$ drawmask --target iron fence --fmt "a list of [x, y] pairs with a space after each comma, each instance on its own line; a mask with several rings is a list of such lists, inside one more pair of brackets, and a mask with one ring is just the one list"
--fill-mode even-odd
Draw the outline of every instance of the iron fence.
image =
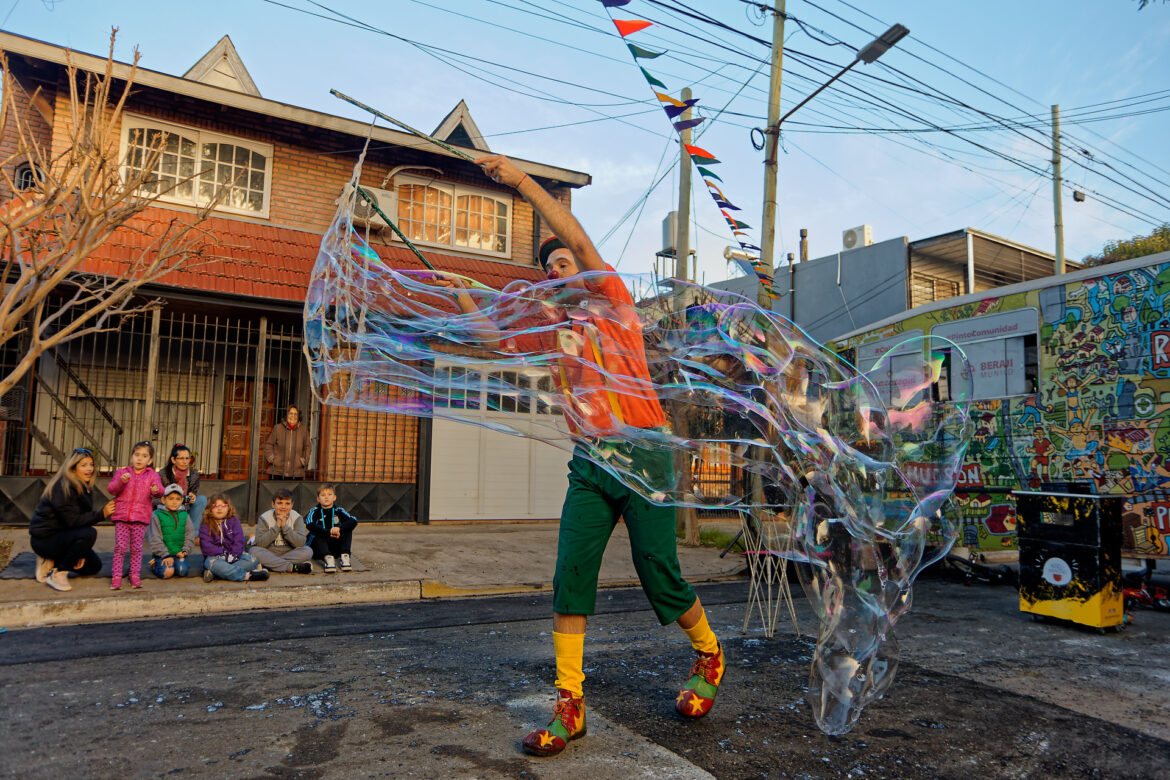
[[[117, 330], [84, 336], [43, 354], [21, 384], [0, 399], [0, 522], [22, 522], [30, 516], [40, 491], [35, 488], [58, 469], [66, 454], [78, 446], [93, 448], [100, 476], [128, 463], [133, 443], [148, 440], [156, 447], [155, 468], [164, 465], [173, 444], [182, 442], [191, 450], [209, 491], [229, 490], [240, 509], [250, 515], [265, 508], [274, 487], [259, 490], [266, 475], [264, 441], [294, 403], [309, 429], [311, 446], [304, 484], [335, 483], [342, 500], [349, 494], [369, 511], [366, 520], [418, 520], [420, 427], [415, 419], [384, 413], [320, 407], [311, 396], [308, 370], [303, 358], [301, 321], [292, 311], [285, 316], [199, 311], [173, 304], [163, 309], [127, 321]], [[0, 369], [11, 369], [23, 353], [16, 342], [0, 353]]]

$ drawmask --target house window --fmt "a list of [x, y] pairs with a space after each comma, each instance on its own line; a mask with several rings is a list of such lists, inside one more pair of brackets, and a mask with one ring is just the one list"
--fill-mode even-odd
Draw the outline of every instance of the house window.
[[29, 162], [23, 162], [16, 166], [14, 173], [13, 180], [17, 190], [26, 191], [35, 188], [41, 183], [42, 175], [40, 171], [36, 166]]
[[558, 396], [553, 386], [552, 378], [546, 372], [494, 371], [480, 371], [459, 366], [440, 366], [435, 369], [433, 403], [436, 408], [460, 409], [522, 414], [561, 414]]
[[217, 210], [267, 217], [270, 186], [270, 169], [273, 149], [271, 145], [257, 143], [181, 126], [160, 123], [127, 114], [123, 128], [123, 157], [129, 175], [147, 170], [151, 174], [141, 189], [144, 194], [157, 195], [161, 201], [198, 206], [205, 205], [222, 192]]
[[412, 242], [507, 257], [510, 251], [510, 214], [511, 198], [502, 198], [486, 192], [463, 186], [412, 180], [403, 177], [397, 187], [397, 210], [399, 227]]

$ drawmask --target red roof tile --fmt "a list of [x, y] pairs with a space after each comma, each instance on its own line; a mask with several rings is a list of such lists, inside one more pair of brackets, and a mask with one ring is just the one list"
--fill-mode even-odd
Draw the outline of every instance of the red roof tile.
[[[204, 260], [193, 260], [184, 270], [169, 273], [160, 280], [160, 284], [195, 292], [213, 292], [250, 297], [292, 301], [303, 300], [322, 237], [318, 233], [210, 216], [197, 227], [209, 237]], [[163, 209], [151, 208], [130, 220], [93, 253], [80, 270], [111, 275], [120, 272], [159, 236], [174, 218], [189, 221], [191, 216]], [[424, 254], [437, 269], [465, 275], [497, 289], [516, 279], [535, 281], [545, 277], [538, 268], [493, 260], [463, 257], [426, 250]], [[373, 248], [392, 268], [423, 269], [423, 265], [406, 247], [379, 245]]]

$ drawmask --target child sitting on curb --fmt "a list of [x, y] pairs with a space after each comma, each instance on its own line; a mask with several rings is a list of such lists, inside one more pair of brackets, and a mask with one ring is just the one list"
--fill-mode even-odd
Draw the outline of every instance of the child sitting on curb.
[[256, 524], [254, 539], [248, 552], [264, 567], [271, 571], [312, 574], [312, 549], [306, 545], [308, 532], [303, 517], [293, 509], [292, 493], [286, 489], [279, 489], [273, 494], [272, 509], [262, 514]]
[[150, 562], [151, 569], [158, 578], [186, 577], [190, 571], [187, 556], [194, 551], [195, 539], [194, 523], [183, 508], [187, 496], [180, 485], [173, 483], [165, 488], [161, 506], [154, 511], [148, 533], [148, 544], [153, 557]]
[[318, 503], [310, 511], [306, 519], [306, 525], [311, 535], [309, 540], [315, 557], [323, 558], [325, 573], [337, 573], [337, 558], [339, 558], [341, 571], [352, 571], [351, 556], [351, 545], [352, 533], [358, 522], [355, 517], [339, 506], [335, 506], [336, 494], [331, 486], [322, 486], [317, 492]]
[[221, 493], [212, 496], [205, 511], [199, 534], [201, 550], [204, 556], [203, 581], [210, 583], [216, 578], [234, 581], [266, 581], [269, 575], [252, 556], [245, 552], [245, 538], [243, 530], [234, 508], [226, 495]]

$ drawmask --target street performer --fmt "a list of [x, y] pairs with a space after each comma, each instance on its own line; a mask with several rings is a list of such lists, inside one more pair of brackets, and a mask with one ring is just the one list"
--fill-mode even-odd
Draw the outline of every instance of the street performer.
[[[725, 671], [722, 649], [691, 586], [682, 577], [677, 553], [674, 508], [650, 502], [586, 456], [586, 446], [578, 444], [570, 463], [569, 482], [560, 520], [554, 591], [553, 645], [555, 651], [557, 700], [551, 723], [528, 734], [522, 742], [526, 753], [547, 757], [561, 752], [569, 741], [585, 735], [583, 648], [587, 617], [594, 614], [598, 574], [603, 554], [618, 519], [624, 517], [641, 586], [662, 625], [676, 621], [697, 653], [689, 678], [674, 701], [678, 712], [689, 718], [703, 717], [711, 708]], [[488, 156], [476, 161], [494, 181], [515, 189], [547, 223], [555, 235], [540, 246], [539, 259], [549, 279], [566, 280], [565, 287], [576, 288], [596, 305], [578, 305], [579, 315], [557, 327], [557, 364], [552, 374], [568, 404], [565, 417], [575, 438], [588, 441], [592, 452], [610, 452], [644, 474], [667, 474], [675, 470], [670, 449], [648, 447], [622, 437], [623, 429], [654, 429], [666, 426], [666, 417], [650, 382], [639, 322], [631, 295], [612, 267], [605, 263], [578, 221], [564, 206], [504, 156]], [[435, 283], [451, 289], [463, 314], [483, 314], [456, 276], [441, 276]], [[524, 336], [511, 339], [484, 316], [480, 320], [511, 350]]]

